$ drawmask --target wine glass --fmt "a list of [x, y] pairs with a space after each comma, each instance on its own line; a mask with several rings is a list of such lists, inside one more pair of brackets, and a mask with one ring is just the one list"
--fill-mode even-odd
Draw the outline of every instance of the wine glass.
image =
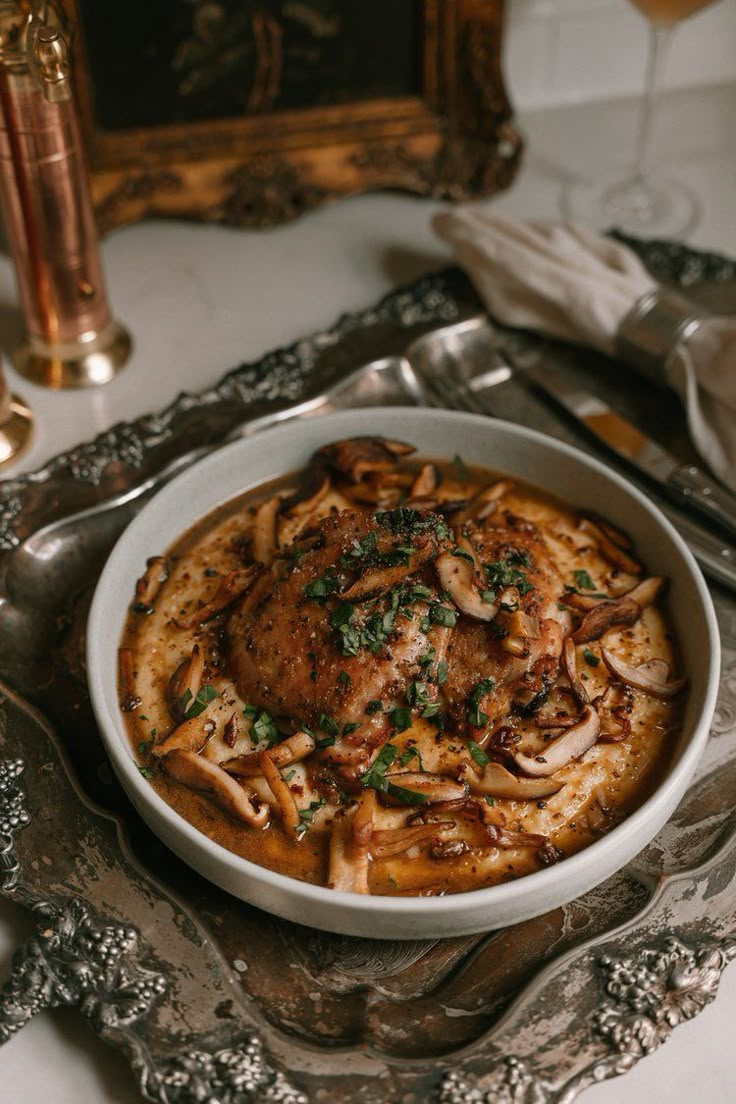
[[698, 201], [685, 186], [677, 181], [661, 177], [650, 169], [652, 125], [664, 67], [676, 24], [716, 0], [630, 0], [649, 21], [649, 45], [644, 94], [640, 109], [633, 170], [621, 177], [602, 176], [570, 184], [562, 194], [562, 208], [565, 216], [602, 228], [615, 227], [625, 232], [652, 236], [675, 237], [693, 229], [699, 215]]

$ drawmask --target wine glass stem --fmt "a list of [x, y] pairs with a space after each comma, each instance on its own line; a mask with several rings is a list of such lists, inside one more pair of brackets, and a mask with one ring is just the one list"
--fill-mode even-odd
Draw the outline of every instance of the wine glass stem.
[[673, 33], [673, 26], [649, 23], [649, 44], [644, 95], [641, 107], [636, 145], [634, 183], [643, 184], [648, 174], [652, 145], [652, 130], [655, 111], [661, 89], [661, 80]]

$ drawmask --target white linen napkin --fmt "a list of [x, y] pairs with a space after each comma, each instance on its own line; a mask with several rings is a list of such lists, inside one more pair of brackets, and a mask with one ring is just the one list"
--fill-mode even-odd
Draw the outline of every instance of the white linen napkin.
[[[438, 235], [449, 244], [459, 264], [465, 269], [490, 313], [503, 324], [532, 330], [567, 341], [592, 346], [610, 355], [614, 353], [616, 332], [635, 302], [657, 285], [634, 253], [623, 245], [574, 224], [515, 220], [465, 205], [435, 215], [431, 224]], [[698, 451], [721, 479], [736, 490], [736, 318], [707, 319], [688, 342], [677, 345], [668, 360], [669, 379], [685, 406], [690, 434]]]

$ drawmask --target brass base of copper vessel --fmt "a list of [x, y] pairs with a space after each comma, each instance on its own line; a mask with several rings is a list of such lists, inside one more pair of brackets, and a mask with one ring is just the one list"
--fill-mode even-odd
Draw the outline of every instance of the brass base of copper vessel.
[[11, 395], [7, 403], [7, 417], [0, 426], [0, 467], [11, 461], [17, 460], [28, 447], [33, 437], [34, 417], [31, 410], [16, 396]]
[[79, 388], [101, 385], [109, 382], [118, 375], [128, 360], [132, 346], [132, 340], [126, 329], [119, 322], [113, 322], [102, 331], [88, 335], [77, 342], [61, 345], [49, 345], [32, 336], [13, 354], [13, 363], [19, 373], [36, 384], [57, 389]]

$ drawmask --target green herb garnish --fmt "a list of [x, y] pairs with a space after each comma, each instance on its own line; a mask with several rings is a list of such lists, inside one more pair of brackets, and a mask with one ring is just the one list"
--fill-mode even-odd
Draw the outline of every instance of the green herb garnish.
[[597, 667], [600, 663], [600, 657], [588, 648], [583, 648], [583, 656], [585, 660], [590, 666]]
[[340, 590], [342, 585], [340, 580], [337, 575], [328, 573], [316, 579], [315, 579], [304, 586], [303, 591], [306, 597], [318, 600], [323, 600], [334, 594]]
[[577, 569], [573, 571], [573, 575], [575, 582], [577, 588], [587, 591], [595, 591], [596, 587], [588, 571], [584, 569]]
[[369, 769], [363, 776], [361, 780], [361, 786], [385, 793], [406, 804], [424, 804], [427, 800], [427, 796], [405, 788], [392, 783], [385, 773], [393, 763], [398, 753], [398, 747], [388, 742], [383, 747]]
[[393, 709], [390, 713], [390, 720], [392, 725], [397, 731], [401, 732], [411, 727], [413, 719], [411, 709], [404, 707], [400, 707]]
[[423, 771], [424, 769], [420, 752], [416, 747], [409, 747], [401, 754], [398, 761], [400, 766], [403, 767], [407, 766], [410, 761], [415, 758], [418, 762], [419, 770]]
[[467, 721], [472, 727], [481, 728], [485, 726], [489, 719], [488, 715], [480, 709], [480, 703], [495, 687], [495, 681], [491, 678], [487, 678], [479, 681], [468, 696], [468, 702]]
[[203, 713], [209, 703], [218, 697], [218, 693], [214, 686], [208, 685], [203, 685], [193, 700], [191, 690], [187, 690], [179, 699], [179, 705], [185, 720], [195, 718]]
[[457, 621], [457, 611], [439, 603], [432, 603], [429, 608], [428, 615], [430, 623], [440, 625], [447, 627], [454, 627]]
[[490, 758], [486, 752], [474, 741], [470, 740], [468, 743], [468, 749], [473, 760], [482, 768], [490, 762]]
[[308, 807], [299, 811], [299, 822], [296, 829], [297, 840], [301, 840], [311, 826], [316, 812], [326, 804], [326, 799], [322, 796], [320, 799], [312, 801]]
[[368, 715], [373, 715], [383, 710], [383, 701], [381, 700], [373, 699], [369, 700], [365, 708], [365, 713]]

